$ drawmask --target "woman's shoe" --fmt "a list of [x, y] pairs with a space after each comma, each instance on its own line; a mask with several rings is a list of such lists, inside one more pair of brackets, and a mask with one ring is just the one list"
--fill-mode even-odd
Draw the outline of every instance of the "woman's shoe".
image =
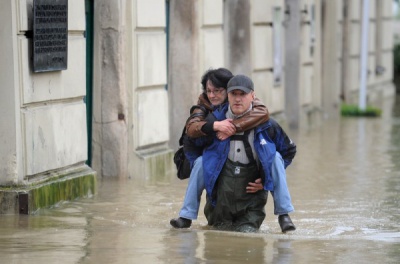
[[294, 224], [293, 224], [289, 215], [287, 214], [283, 214], [285, 215], [279, 215], [278, 219], [282, 232], [284, 233], [288, 231], [294, 231], [296, 228]]
[[180, 217], [179, 218], [175, 218], [170, 220], [170, 223], [173, 227], [178, 228], [189, 228], [191, 226], [192, 220]]

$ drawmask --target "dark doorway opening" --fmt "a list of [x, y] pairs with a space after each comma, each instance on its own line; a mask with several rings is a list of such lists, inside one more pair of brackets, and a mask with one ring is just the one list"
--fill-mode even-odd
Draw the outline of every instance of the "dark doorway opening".
[[93, 83], [93, 24], [94, 0], [85, 0], [85, 11], [86, 27], [85, 31], [86, 45], [86, 94], [85, 98], [87, 119], [87, 130], [88, 158], [86, 163], [91, 167], [92, 149], [92, 105]]

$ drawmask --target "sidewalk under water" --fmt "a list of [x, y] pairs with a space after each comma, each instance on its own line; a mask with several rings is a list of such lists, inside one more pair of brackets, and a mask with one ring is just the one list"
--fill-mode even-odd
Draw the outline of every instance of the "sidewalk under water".
[[177, 216], [184, 196], [187, 180], [182, 181], [173, 176], [160, 175], [148, 180], [124, 180], [98, 179], [98, 194], [92, 198], [63, 203], [54, 208], [41, 210], [35, 215], [0, 215], [0, 254], [2, 263], [240, 263], [248, 262], [255, 263], [400, 263], [400, 97], [383, 102], [383, 115], [378, 118], [356, 118], [348, 117], [326, 122], [320, 127], [298, 132], [287, 131], [298, 146], [298, 153], [288, 171], [288, 181], [295, 209], [291, 216], [297, 228], [294, 232], [282, 234], [274, 212], [271, 195], [266, 208], [267, 217], [258, 233], [248, 234], [210, 230], [202, 211], [190, 229], [178, 230], [171, 227], [168, 220]]

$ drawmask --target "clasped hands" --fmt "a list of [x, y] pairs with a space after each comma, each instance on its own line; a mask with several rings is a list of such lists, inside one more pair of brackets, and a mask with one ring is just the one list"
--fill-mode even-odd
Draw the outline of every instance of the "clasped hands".
[[234, 120], [230, 119], [226, 119], [222, 121], [218, 121], [214, 122], [214, 126], [213, 127], [214, 131], [216, 131], [217, 138], [222, 141], [235, 134], [236, 132], [236, 128], [232, 122]]

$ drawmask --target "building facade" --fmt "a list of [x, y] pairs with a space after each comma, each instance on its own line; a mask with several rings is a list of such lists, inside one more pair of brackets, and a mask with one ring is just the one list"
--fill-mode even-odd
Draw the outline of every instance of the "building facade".
[[[339, 0], [335, 1], [321, 0], [124, 0], [65, 0], [68, 4], [68, 69], [40, 73], [34, 72], [32, 59], [33, 43], [31, 35], [34, 17], [33, 6], [38, 0], [6, 0], [0, 2], [0, 109], [0, 139], [3, 144], [0, 150], [0, 201], [3, 213], [23, 211], [33, 212], [38, 208], [72, 197], [61, 188], [60, 182], [67, 182], [70, 189], [83, 189], [74, 196], [87, 196], [94, 192], [96, 177], [135, 178], [162, 180], [175, 172], [172, 157], [190, 108], [196, 101], [201, 92], [200, 77], [209, 68], [227, 67], [235, 74], [246, 74], [254, 79], [256, 94], [268, 107], [272, 115], [281, 118], [289, 127], [299, 128], [321, 123], [326, 118], [339, 117], [340, 104], [357, 102], [360, 80], [361, 6], [369, 2], [369, 22], [367, 98], [368, 104], [393, 94], [392, 29], [391, 0]], [[33, 202], [45, 196], [41, 188], [49, 189], [54, 197], [41, 204]]]
[[[68, 200], [84, 196], [89, 196], [95, 192], [96, 175], [94, 171], [86, 165], [87, 155], [86, 109], [84, 99], [86, 94], [85, 73], [85, 40], [84, 36], [85, 26], [85, 6], [83, 1], [70, 1], [69, 5], [55, 3], [46, 5], [60, 7], [58, 11], [41, 11], [42, 4], [37, 10], [37, 17], [43, 12], [54, 12], [61, 17], [68, 14], [68, 24], [64, 31], [68, 42], [67, 69], [34, 72], [33, 26], [34, 8], [34, 1], [1, 1], [0, 6], [1, 27], [0, 32], [0, 50], [1, 54], [0, 67], [0, 105], [1, 111], [0, 140], [2, 144], [0, 151], [0, 213], [33, 213], [39, 208], [52, 205], [62, 200]], [[43, 49], [47, 43], [38, 41]]]

